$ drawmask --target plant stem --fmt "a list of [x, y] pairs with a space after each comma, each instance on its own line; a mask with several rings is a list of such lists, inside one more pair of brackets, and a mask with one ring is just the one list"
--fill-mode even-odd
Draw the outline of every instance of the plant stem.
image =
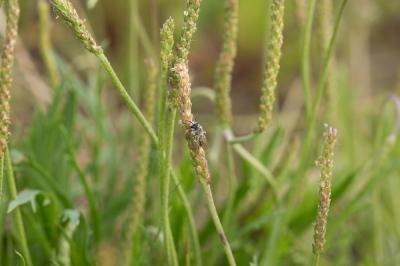
[[139, 62], [138, 51], [137, 32], [136, 27], [135, 18], [138, 14], [137, 10], [138, 6], [137, 0], [128, 0], [129, 4], [129, 46], [128, 50], [129, 54], [128, 66], [129, 86], [129, 90], [134, 100], [137, 101], [139, 100], [139, 91], [138, 93], [139, 85], [139, 67], [138, 60]]
[[[249, 163], [258, 171], [264, 176], [266, 180], [270, 185], [274, 194], [274, 195], [276, 199], [278, 195], [278, 191], [276, 182], [271, 172], [256, 158], [241, 145], [239, 144], [233, 144], [232, 146], [233, 148], [238, 154], [241, 158], [245, 160]], [[226, 138], [228, 142], [233, 138], [232, 130], [228, 129], [224, 131], [225, 138]]]
[[302, 75], [304, 95], [305, 100], [306, 114], [307, 119], [310, 119], [311, 109], [311, 105], [310, 78], [311, 74], [310, 65], [310, 47], [312, 32], [312, 27], [313, 23], [316, 0], [309, 0], [307, 7], [307, 17], [305, 26], [303, 39], [302, 56]]
[[332, 56], [334, 46], [336, 42], [337, 35], [341, 19], [343, 12], [348, 0], [343, 0], [339, 8], [338, 15], [336, 16], [334, 28], [332, 34], [332, 36], [330, 40], [329, 47], [326, 52], [320, 80], [319, 81], [317, 89], [317, 95], [312, 107], [310, 118], [307, 128], [306, 135], [301, 154], [299, 158], [301, 158], [295, 179], [293, 180], [293, 184], [291, 188], [288, 193], [289, 206], [291, 206], [290, 203], [293, 199], [293, 190], [297, 188], [301, 183], [303, 179], [302, 178], [309, 162], [311, 142], [312, 142], [314, 134], [314, 129], [316, 122], [317, 111], [320, 103], [321, 97], [323, 93], [327, 79], [329, 71], [329, 63]]
[[319, 264], [319, 258], [320, 258], [319, 254], [314, 254], [313, 259], [312, 265], [314, 266], [318, 266]]
[[[20, 208], [16, 208], [14, 211], [14, 216], [17, 233], [17, 239], [21, 247], [22, 253], [26, 262], [26, 266], [31, 266], [33, 265], [30, 252], [28, 246], [27, 240], [25, 232], [24, 225]], [[10, 198], [12, 200], [16, 199], [17, 195], [17, 190], [11, 161], [9, 151], [7, 147], [4, 153], [4, 158], [6, 170], [6, 174]]]
[[237, 137], [235, 137], [229, 140], [228, 142], [231, 144], [237, 144], [246, 142], [252, 140], [261, 134], [259, 133], [252, 132], [254, 133], [250, 133], [250, 134]]
[[234, 161], [232, 147], [228, 144], [230, 143], [226, 143], [226, 148], [227, 164], [228, 172], [229, 192], [226, 207], [224, 214], [223, 221], [225, 228], [229, 226], [232, 218], [232, 216], [234, 205], [235, 198], [237, 187], [237, 181], [236, 179]]
[[4, 156], [2, 156], [0, 160], [0, 205], [3, 199], [3, 186], [4, 170]]
[[51, 43], [50, 39], [49, 10], [49, 6], [47, 2], [43, 0], [39, 0], [38, 3], [39, 25], [39, 32], [40, 50], [47, 72], [49, 76], [50, 82], [53, 89], [57, 87], [59, 84], [60, 79], [58, 71], [56, 66]]
[[250, 164], [264, 176], [266, 180], [270, 185], [274, 194], [274, 195], [276, 199], [278, 195], [278, 191], [276, 182], [272, 174], [269, 169], [268, 169], [256, 158], [241, 145], [239, 144], [235, 144], [234, 143], [233, 148], [241, 157], [241, 158], [245, 160]]
[[78, 176], [80, 182], [83, 188], [84, 192], [89, 204], [90, 215], [94, 230], [94, 237], [97, 242], [101, 240], [101, 227], [100, 223], [101, 221], [99, 212], [95, 195], [90, 187], [88, 180], [85, 174], [82, 170], [77, 161], [73, 145], [70, 141], [67, 131], [64, 127], [61, 127], [62, 132], [65, 140], [67, 144], [67, 151], [70, 161]]
[[336, 19], [334, 28], [331, 39], [330, 38], [329, 46], [324, 57], [324, 59], [321, 76], [318, 83], [317, 88], [317, 93], [311, 109], [307, 130], [305, 139], [303, 152], [301, 157], [302, 159], [300, 166], [301, 169], [305, 167], [308, 160], [309, 152], [309, 148], [314, 135], [314, 129], [316, 122], [317, 114], [320, 103], [325, 87], [326, 82], [328, 78], [329, 70], [329, 66], [330, 60], [332, 56], [334, 46], [336, 42], [337, 34], [342, 15], [346, 4], [348, 0], [343, 0], [340, 6], [338, 15]]
[[325, 87], [328, 78], [329, 70], [329, 65], [332, 58], [333, 50], [336, 43], [337, 35], [342, 15], [343, 15], [344, 9], [348, 1], [349, 0], [343, 0], [340, 5], [339, 10], [335, 23], [331, 39], [330, 40], [328, 48], [325, 55], [322, 69], [322, 73], [319, 81], [317, 87], [317, 92], [315, 100], [312, 107], [311, 118], [312, 120], [316, 120], [316, 117], [320, 103]]
[[230, 266], [236, 266], [236, 263], [230, 246], [229, 242], [226, 237], [225, 233], [217, 212], [212, 194], [211, 188], [209, 183], [202, 181], [201, 183], [207, 198], [207, 201], [211, 216], [224, 248], [228, 261]]
[[202, 265], [202, 261], [200, 245], [199, 237], [197, 231], [196, 225], [189, 201], [185, 193], [175, 172], [171, 170], [171, 175], [174, 182], [177, 188], [178, 194], [178, 195], [181, 199], [183, 205], [188, 218], [190, 230], [192, 237], [196, 262], [195, 262], [197, 266], [201, 266]]
[[139, 122], [144, 128], [147, 133], [150, 137], [153, 143], [157, 144], [159, 141], [150, 124], [146, 119], [138, 107], [129, 95], [125, 88], [119, 79], [107, 58], [103, 52], [97, 56], [98, 58], [109, 75], [120, 96], [121, 96], [123, 100], [128, 106], [133, 115], [139, 120]]
[[[162, 167], [161, 173], [161, 186], [162, 200], [161, 198], [162, 206], [162, 214], [164, 233], [165, 237], [165, 241], [167, 252], [171, 260], [173, 265], [178, 265], [177, 256], [170, 224], [169, 217], [169, 202], [170, 180], [171, 162], [174, 131], [176, 115], [176, 109], [172, 109], [168, 114], [168, 118], [166, 128], [167, 129], [166, 134], [165, 157]], [[163, 153], [163, 150], [160, 151]]]

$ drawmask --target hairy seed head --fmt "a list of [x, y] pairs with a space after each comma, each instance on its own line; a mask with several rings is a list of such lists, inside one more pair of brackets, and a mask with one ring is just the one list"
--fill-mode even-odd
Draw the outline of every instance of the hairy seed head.
[[184, 126], [186, 139], [188, 144], [193, 165], [197, 176], [202, 183], [207, 184], [210, 182], [210, 176], [205, 151], [203, 147], [196, 140], [191, 128], [193, 119], [193, 115], [191, 109], [192, 104], [190, 99], [191, 91], [191, 87], [190, 80], [188, 72], [187, 64], [182, 62], [182, 63], [176, 65], [174, 69], [177, 79], [179, 91], [180, 107], [179, 107], [181, 118], [183, 128]]
[[15, 46], [17, 38], [18, 30], [18, 23], [20, 11], [19, 6], [17, 0], [8, 1], [7, 10], [7, 21], [4, 44], [1, 56], [0, 75], [0, 150], [0, 157], [3, 156], [7, 146], [9, 134], [10, 116], [10, 89], [12, 81], [12, 67], [14, 62], [15, 50]]
[[326, 228], [331, 198], [331, 182], [333, 163], [334, 151], [334, 147], [336, 142], [337, 136], [337, 131], [335, 128], [325, 125], [325, 131], [324, 135], [325, 139], [322, 153], [316, 163], [321, 169], [319, 191], [319, 199], [317, 217], [314, 229], [314, 233], [313, 254], [321, 254], [323, 251], [325, 240]]
[[220, 123], [224, 126], [228, 126], [231, 122], [232, 118], [231, 109], [231, 100], [230, 95], [232, 74], [237, 47], [236, 48], [238, 25], [238, 0], [225, 0], [225, 11], [223, 33], [223, 46], [216, 65], [214, 80], [214, 85], [217, 95], [217, 100], [216, 104]]
[[50, 0], [55, 12], [63, 21], [73, 32], [76, 37], [81, 41], [86, 49], [93, 54], [98, 55], [102, 53], [102, 48], [96, 44], [94, 39], [86, 28], [85, 25], [84, 20], [80, 19], [76, 11], [72, 5], [69, 0]]
[[170, 84], [169, 99], [170, 107], [175, 108], [179, 108], [179, 93], [178, 88], [179, 78], [175, 70], [177, 69], [176, 66], [182, 64], [187, 64], [188, 60], [188, 56], [193, 36], [197, 28], [197, 23], [199, 15], [200, 10], [200, 6], [201, 0], [187, 0], [186, 8], [184, 12], [184, 21], [181, 33], [178, 40], [175, 45], [174, 54], [171, 63], [170, 71], [168, 79]]
[[283, 29], [284, 7], [284, 0], [272, 0], [271, 7], [271, 21], [270, 36], [267, 45], [266, 58], [266, 62], [263, 83], [261, 91], [262, 91], [260, 106], [260, 114], [257, 127], [255, 130], [256, 133], [262, 132], [269, 124], [272, 116], [273, 106], [275, 102], [275, 90], [277, 86], [277, 79], [280, 67], [281, 51], [283, 40]]
[[175, 28], [174, 21], [171, 17], [166, 20], [161, 29], [160, 33], [161, 53], [160, 51], [161, 64], [162, 72], [165, 73], [167, 72], [170, 60], [172, 55], [172, 51], [174, 43], [174, 32]]

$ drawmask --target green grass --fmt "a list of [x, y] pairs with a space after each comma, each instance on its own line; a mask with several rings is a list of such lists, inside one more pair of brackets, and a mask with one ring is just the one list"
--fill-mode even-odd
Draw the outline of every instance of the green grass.
[[[60, 53], [54, 51], [54, 61], [47, 59], [45, 64], [56, 64], [57, 73], [52, 69], [52, 100], [46, 108], [35, 106], [28, 126], [10, 138], [9, 147], [10, 154], [5, 157], [0, 187], [0, 265], [37, 265], [69, 265], [78, 266], [101, 265], [124, 265], [128, 240], [132, 242], [133, 265], [167, 265], [167, 260], [176, 265], [229, 265], [208, 209], [206, 196], [192, 166], [183, 131], [176, 120], [176, 110], [160, 109], [160, 105], [167, 108], [166, 72], [160, 73], [160, 91], [156, 103], [155, 123], [148, 123], [139, 103], [146, 87], [144, 76], [137, 72], [128, 82], [136, 87], [126, 89], [106, 56], [108, 50], [104, 46], [104, 52], [91, 70], [78, 70]], [[290, 52], [284, 38], [283, 55], [293, 55], [299, 75], [302, 67], [306, 102], [288, 92], [273, 114], [269, 129], [241, 143], [229, 143], [235, 137], [230, 129], [222, 131], [215, 112], [204, 112], [195, 117], [207, 130], [208, 146], [206, 150], [212, 179], [211, 184], [218, 214], [238, 265], [312, 265], [313, 225], [317, 216], [318, 204], [319, 171], [314, 162], [322, 150], [324, 122], [338, 128], [338, 141], [335, 150], [330, 213], [328, 219], [325, 249], [319, 258], [319, 265], [400, 265], [400, 251], [400, 178], [399, 106], [386, 93], [380, 92], [370, 101], [361, 99], [350, 81], [349, 70], [337, 57], [335, 76], [331, 76], [335, 89], [334, 116], [328, 114], [325, 84], [330, 73], [328, 66], [336, 48], [347, 49], [336, 40], [342, 40], [347, 21], [340, 14], [346, 15], [346, 0], [335, 5], [334, 30], [328, 50], [317, 56], [312, 48], [317, 41], [310, 16], [295, 44], [301, 55]], [[140, 140], [147, 133], [152, 143], [148, 156], [144, 212], [134, 238], [129, 233], [130, 214], [136, 177]], [[129, 60], [137, 60], [126, 65], [130, 71], [144, 67], [138, 46], [152, 53], [157, 49], [140, 21], [131, 20]], [[216, 104], [215, 94], [207, 88], [193, 86], [193, 106]], [[290, 25], [297, 10], [291, 1], [287, 1], [285, 22]], [[285, 101], [299, 103], [296, 111], [285, 107]], [[19, 194], [13, 190], [13, 173]], [[285, 85], [279, 81], [277, 92]], [[44, 70], [41, 78], [48, 79]], [[311, 5], [308, 15], [314, 14]], [[316, 58], [323, 58], [323, 62], [316, 62]], [[238, 117], [235, 112], [233, 125]], [[289, 29], [285, 33], [295, 34]], [[200, 41], [195, 34], [196, 43]]]

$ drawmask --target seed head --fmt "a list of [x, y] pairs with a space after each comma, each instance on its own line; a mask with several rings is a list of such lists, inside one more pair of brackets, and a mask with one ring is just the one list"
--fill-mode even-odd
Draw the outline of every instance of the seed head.
[[321, 254], [323, 251], [325, 240], [326, 228], [331, 198], [331, 182], [333, 163], [334, 150], [334, 146], [336, 142], [337, 136], [337, 131], [335, 128], [325, 125], [325, 132], [324, 134], [325, 140], [322, 153], [316, 163], [320, 167], [321, 171], [319, 189], [319, 199], [317, 217], [314, 229], [314, 233], [313, 254]]
[[[202, 183], [209, 184], [211, 178], [209, 172], [208, 165], [205, 153], [204, 147], [201, 143], [206, 141], [205, 135], [205, 131], [203, 129], [198, 123], [193, 121], [193, 115], [191, 109], [192, 104], [190, 98], [191, 90], [191, 86], [188, 73], [187, 64], [182, 62], [183, 63], [178, 64], [174, 69], [178, 84], [179, 98], [180, 106], [179, 108], [181, 117], [182, 125], [185, 130], [185, 135], [188, 145], [194, 168], [198, 177]], [[197, 134], [194, 134], [193, 125], [195, 123], [197, 124], [196, 129]], [[199, 141], [199, 130], [201, 134], [201, 141]]]
[[161, 67], [163, 68], [163, 72], [166, 73], [172, 55], [172, 51], [174, 43], [174, 32], [175, 28], [174, 21], [171, 17], [166, 20], [161, 29], [160, 33], [161, 51], [160, 55], [161, 59]]
[[170, 107], [175, 108], [179, 108], [180, 103], [179, 102], [179, 79], [177, 71], [178, 71], [178, 65], [187, 64], [190, 47], [193, 36], [197, 28], [197, 21], [199, 16], [200, 6], [201, 0], [187, 0], [186, 8], [184, 12], [184, 21], [182, 30], [179, 38], [175, 46], [175, 52], [173, 57], [171, 61], [170, 73], [168, 78], [170, 86], [169, 97], [169, 101]]
[[225, 0], [225, 14], [223, 32], [223, 46], [216, 65], [214, 81], [214, 85], [217, 95], [217, 102], [216, 102], [220, 123], [224, 126], [228, 126], [231, 122], [232, 118], [231, 109], [231, 102], [230, 95], [232, 75], [233, 68], [236, 55], [236, 50], [238, 19], [238, 0]]
[[273, 106], [275, 102], [275, 90], [277, 86], [277, 79], [280, 67], [281, 51], [283, 40], [283, 29], [284, 7], [284, 0], [273, 0], [271, 4], [271, 24], [269, 40], [267, 46], [266, 61], [263, 84], [261, 89], [262, 93], [260, 105], [260, 114], [257, 127], [254, 132], [258, 133], [261, 132], [269, 125], [272, 115]]
[[182, 31], [179, 39], [176, 46], [176, 60], [184, 60], [186, 63], [188, 56], [193, 36], [197, 29], [197, 23], [199, 15], [200, 10], [200, 6], [201, 0], [187, 0], [186, 8], [184, 12], [184, 19]]
[[76, 11], [72, 5], [69, 0], [50, 0], [55, 12], [63, 21], [73, 32], [76, 37], [80, 40], [88, 51], [96, 55], [102, 54], [102, 48], [96, 44], [94, 39], [86, 28], [85, 25], [84, 20], [80, 19]]
[[2, 157], [6, 148], [8, 141], [9, 134], [10, 116], [10, 89], [12, 82], [12, 67], [14, 62], [15, 48], [18, 32], [18, 23], [20, 11], [19, 6], [17, 0], [10, 0], [7, 4], [6, 9], [7, 21], [4, 45], [1, 56], [0, 75], [0, 150], [0, 157]]

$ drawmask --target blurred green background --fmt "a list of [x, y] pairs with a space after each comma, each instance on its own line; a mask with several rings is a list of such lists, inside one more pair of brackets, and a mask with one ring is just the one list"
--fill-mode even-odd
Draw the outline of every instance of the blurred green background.
[[[115, 265], [120, 256], [123, 234], [126, 227], [127, 207], [131, 198], [137, 148], [137, 128], [130, 115], [111, 89], [111, 85], [94, 57], [88, 54], [63, 23], [52, 16], [51, 36], [58, 66], [65, 81], [64, 87], [55, 93], [49, 84], [39, 48], [39, 24], [36, 1], [21, 1], [22, 13], [12, 96], [12, 131], [13, 155], [19, 189], [37, 189], [45, 192], [55, 205], [49, 224], [40, 220], [28, 207], [24, 208], [32, 250], [37, 261], [46, 263], [53, 251], [51, 245], [58, 242], [60, 213], [69, 208], [75, 208], [84, 214], [74, 236], [75, 241], [71, 248], [75, 265], [93, 265], [94, 257], [104, 265]], [[326, 265], [381, 265], [377, 262], [386, 261], [388, 265], [398, 265], [400, 245], [398, 195], [399, 175], [399, 141], [395, 142], [384, 158], [379, 157], [393, 131], [396, 119], [395, 108], [385, 106], [390, 96], [400, 94], [400, 0], [353, 0], [348, 3], [339, 31], [334, 63], [336, 71], [334, 89], [338, 97], [333, 122], [340, 132], [336, 156], [332, 214], [329, 226]], [[277, 92], [278, 100], [273, 126], [253, 145], [246, 146], [263, 164], [272, 168], [284, 190], [290, 184], [303, 135], [302, 114], [303, 94], [300, 77], [301, 39], [305, 14], [304, 0], [286, 0], [283, 54]], [[137, 0], [138, 10], [127, 1], [115, 0], [94, 1], [72, 1], [103, 48], [124, 84], [128, 84], [133, 76], [144, 89], [146, 72], [143, 65], [149, 53], [138, 36], [138, 54], [132, 57], [129, 53], [129, 30], [134, 24], [129, 17], [130, 11], [136, 12], [154, 50], [158, 50], [158, 31], [163, 22], [171, 15], [180, 29], [185, 0]], [[233, 76], [232, 91], [235, 134], [247, 133], [257, 120], [266, 39], [267, 17], [266, 0], [240, 0], [238, 53]], [[240, 266], [259, 256], [265, 256], [275, 219], [279, 212], [272, 204], [268, 188], [257, 172], [247, 163], [236, 158], [240, 189], [237, 194], [234, 224], [227, 230]], [[300, 190], [300, 199], [278, 241], [272, 257], [282, 265], [306, 265], [311, 252], [312, 225], [316, 211], [317, 171], [311, 162], [307, 174], [307, 182]], [[223, 1], [203, 0], [198, 28], [190, 55], [190, 72], [194, 89], [200, 86], [212, 87], [215, 62], [221, 47], [223, 14]], [[180, 170], [183, 185], [189, 196], [195, 212], [205, 258], [215, 262], [223, 262], [223, 254], [194, 179], [189, 158], [183, 156], [187, 148], [177, 141], [175, 166]], [[158, 181], [156, 177], [156, 156], [153, 150], [148, 181], [151, 198], [147, 204], [143, 250], [149, 265], [162, 265], [163, 246], [153, 239], [159, 223]], [[88, 203], [77, 180], [79, 175], [67, 152], [71, 142], [76, 149], [76, 160], [90, 180], [101, 211], [101, 238], [93, 249], [93, 235], [88, 212]], [[181, 252], [186, 251], [188, 235], [180, 201], [175, 197], [172, 201], [171, 222]], [[193, 106], [195, 114], [207, 130], [212, 148], [214, 143], [215, 118], [213, 104], [203, 99], [196, 99]], [[218, 205], [223, 209], [226, 196], [226, 180], [220, 178], [226, 171], [226, 165], [210, 154], [210, 160]], [[320, 44], [314, 27], [311, 52], [313, 83], [319, 79], [321, 63]], [[128, 63], [137, 61], [138, 73], [131, 73]], [[9, 248], [10, 233], [5, 230], [5, 242]], [[137, 96], [136, 87], [130, 87], [132, 94]], [[315, 151], [321, 141], [315, 140]], [[354, 192], [361, 188], [366, 188], [359, 194]], [[339, 2], [333, 0], [335, 11]], [[50, 105], [48, 112], [42, 107]], [[58, 128], [65, 127], [66, 133]], [[182, 133], [179, 129], [177, 140]]]
[[[400, 69], [399, 29], [400, 25], [400, 2], [395, 0], [358, 0], [349, 2], [340, 31], [338, 47], [336, 53], [340, 69], [351, 83], [352, 89], [364, 99], [395, 91], [398, 82]], [[262, 75], [267, 10], [266, 1], [255, 0], [251, 1], [240, 1], [240, 11], [238, 54], [234, 71], [233, 84], [234, 112], [239, 116], [257, 113]], [[128, 80], [128, 55], [129, 7], [129, 1], [98, 1], [94, 7], [89, 9], [87, 1], [72, 1], [80, 12], [87, 20], [96, 36], [97, 41], [106, 47], [106, 52], [126, 84]], [[223, 1], [210, 1], [205, 0], [202, 4], [198, 31], [195, 36], [190, 58], [193, 85], [212, 86], [214, 67], [221, 45], [223, 15]], [[299, 3], [304, 1], [286, 0], [286, 9], [283, 55], [281, 71], [279, 75], [279, 87], [278, 91], [281, 101], [290, 89], [294, 88], [300, 73], [300, 40], [305, 10]], [[182, 17], [185, 1], [172, 0], [166, 1], [149, 0], [145, 1], [138, 0], [139, 16], [150, 38], [155, 39], [164, 20], [170, 16], [174, 18], [179, 27], [182, 22]], [[62, 24], [53, 21], [52, 38], [57, 53], [75, 66], [82, 69], [94, 66], [89, 64], [94, 60], [84, 51], [79, 43]], [[20, 31], [26, 49], [39, 71], [43, 73], [43, 66], [40, 59], [38, 47], [38, 19], [35, 1], [22, 2], [23, 8]], [[319, 60], [318, 41], [314, 39], [312, 53], [315, 62]], [[147, 57], [143, 46], [139, 45], [139, 66]], [[314, 72], [318, 73], [319, 64], [315, 64]], [[203, 111], [208, 111], [210, 107], [204, 108], [195, 106]], [[157, 47], [158, 40], [152, 43]]]

